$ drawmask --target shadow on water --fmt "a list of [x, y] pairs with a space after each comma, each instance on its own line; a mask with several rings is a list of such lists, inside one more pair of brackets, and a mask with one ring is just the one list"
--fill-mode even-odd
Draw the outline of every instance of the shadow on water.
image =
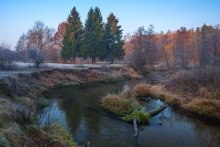
[[[84, 144], [90, 143], [90, 146], [104, 147], [135, 147], [156, 146], [154, 147], [163, 146], [167, 147], [178, 146], [194, 146], [192, 147], [201, 146], [220, 146], [220, 127], [208, 125], [202, 122], [188, 117], [175, 111], [170, 106], [158, 115], [150, 119], [149, 125], [145, 125], [139, 126], [139, 133], [138, 138], [134, 138], [134, 131], [132, 125], [115, 118], [102, 115], [107, 113], [100, 108], [100, 99], [108, 93], [117, 93], [125, 89], [128, 89], [134, 85], [138, 81], [125, 81], [106, 85], [101, 83], [91, 84], [73, 87], [67, 87], [56, 89], [45, 94], [49, 98], [51, 98], [51, 102], [49, 106], [42, 110], [41, 114], [45, 116], [49, 110], [51, 121], [55, 121], [58, 122], [71, 133], [77, 142]], [[146, 104], [147, 111], [163, 105], [163, 101], [153, 99]], [[42, 117], [40, 121], [44, 124], [47, 120], [46, 117]]]

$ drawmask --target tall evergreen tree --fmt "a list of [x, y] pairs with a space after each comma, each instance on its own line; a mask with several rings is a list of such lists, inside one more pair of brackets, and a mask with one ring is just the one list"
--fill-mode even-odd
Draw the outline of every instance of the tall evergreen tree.
[[103, 43], [104, 43], [103, 41], [104, 37], [103, 39], [104, 31], [104, 25], [101, 13], [99, 8], [97, 7], [95, 7], [94, 12], [94, 25], [95, 25], [94, 29], [96, 37], [95, 38], [95, 47], [96, 57], [102, 58], [101, 57], [103, 56], [104, 52]]
[[71, 52], [70, 54], [72, 43], [71, 45], [72, 41], [70, 27], [70, 25], [68, 24], [65, 25], [65, 30], [64, 37], [62, 43], [63, 45], [61, 51], [61, 55], [65, 62], [68, 60], [70, 60], [71, 56]]
[[73, 58], [75, 64], [75, 60], [76, 56], [78, 56], [80, 52], [80, 48], [82, 36], [82, 25], [79, 14], [77, 11], [75, 7], [73, 7], [69, 16], [68, 15], [67, 24], [65, 30], [64, 38], [63, 42], [63, 46], [62, 49], [61, 54], [64, 59], [64, 60], [68, 60]]
[[84, 34], [84, 45], [83, 50], [84, 56], [86, 56], [91, 57], [92, 61], [92, 63], [95, 63], [97, 57], [101, 57], [103, 53], [103, 35], [104, 31], [102, 18], [100, 10], [98, 7], [95, 7], [95, 9], [91, 8], [90, 9], [87, 16], [87, 19], [85, 23]]
[[118, 21], [119, 22], [115, 15], [112, 13], [108, 16], [107, 21], [107, 22], [105, 26], [105, 31], [104, 36], [105, 44], [104, 44], [106, 51], [107, 57], [111, 62], [112, 63], [115, 58], [118, 59], [122, 59], [125, 53], [124, 54], [123, 46], [124, 42], [123, 44], [122, 36], [123, 30], [122, 30], [120, 25], [118, 25]]
[[81, 48], [81, 52], [83, 57], [87, 57], [89, 56], [92, 49], [94, 43], [93, 40], [93, 34], [94, 26], [92, 25], [93, 23], [93, 15], [94, 11], [93, 8], [90, 8], [89, 13], [88, 11], [86, 22], [85, 20], [85, 25], [83, 31], [83, 47]]

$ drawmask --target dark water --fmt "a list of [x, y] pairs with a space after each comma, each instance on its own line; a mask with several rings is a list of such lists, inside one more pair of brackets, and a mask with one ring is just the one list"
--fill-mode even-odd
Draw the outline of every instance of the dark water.
[[[172, 108], [168, 107], [158, 115], [150, 119], [149, 125], [139, 126], [139, 133], [138, 137], [134, 137], [133, 125], [111, 117], [102, 110], [99, 105], [101, 97], [106, 95], [108, 93], [115, 93], [126, 90], [135, 84], [132, 82], [127, 81], [113, 84], [91, 84], [82, 86], [59, 88], [45, 94], [48, 98], [51, 98], [51, 104], [41, 112], [41, 120], [42, 124], [46, 123], [48, 119], [48, 111], [49, 113], [50, 122], [58, 122], [71, 133], [74, 139], [79, 143], [85, 144], [89, 143], [91, 147], [138, 147], [161, 147], [159, 146], [168, 147], [204, 147], [220, 147], [220, 127], [216, 126], [208, 125], [203, 122], [189, 117], [174, 111]], [[150, 110], [154, 109], [163, 104], [160, 100], [152, 100], [145, 104], [147, 109]]]

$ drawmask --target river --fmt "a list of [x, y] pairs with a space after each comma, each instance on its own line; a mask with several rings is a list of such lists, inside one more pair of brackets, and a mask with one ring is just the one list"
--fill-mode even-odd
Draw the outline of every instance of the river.
[[[108, 117], [112, 115], [110, 115], [100, 108], [100, 103], [101, 97], [105, 96], [108, 93], [117, 93], [123, 90], [127, 90], [134, 85], [137, 81], [124, 81], [110, 84], [102, 83], [96, 83], [70, 87], [59, 88], [45, 93], [45, 96], [50, 99], [50, 105], [44, 108], [40, 113], [40, 121], [42, 125], [48, 122], [47, 121], [60, 123], [73, 136], [74, 140], [83, 145], [88, 144], [92, 147], [161, 147], [159, 146], [168, 147], [182, 147], [180, 146], [189, 147], [215, 147], [220, 146], [220, 127], [208, 124], [204, 122], [187, 116], [169, 107], [156, 116], [152, 117], [149, 122], [149, 124], [138, 126], [138, 137], [134, 137], [135, 131], [134, 133], [133, 125], [112, 117]], [[161, 106], [163, 102], [152, 98], [150, 101], [144, 104], [147, 110], [152, 110]]]

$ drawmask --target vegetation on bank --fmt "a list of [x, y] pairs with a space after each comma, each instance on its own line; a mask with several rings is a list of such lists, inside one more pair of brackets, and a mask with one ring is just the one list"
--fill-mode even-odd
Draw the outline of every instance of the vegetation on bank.
[[[121, 68], [114, 67], [114, 70], [110, 66], [108, 71], [104, 71], [101, 67], [94, 67], [94, 68], [78, 70], [72, 69], [55, 69], [41, 70], [29, 73], [20, 73], [17, 75], [9, 76], [4, 79], [1, 79], [0, 88], [4, 98], [0, 98], [0, 145], [7, 146], [72, 146], [76, 146], [71, 137], [65, 130], [55, 124], [50, 124], [46, 126], [40, 127], [37, 116], [38, 110], [48, 105], [49, 104], [49, 100], [42, 96], [42, 92], [50, 88], [58, 86], [64, 86], [77, 85], [82, 83], [86, 83], [98, 81], [109, 81], [109, 79], [114, 79], [123, 78], [126, 73], [118, 72], [119, 68], [121, 72]], [[108, 78], [105, 78], [107, 74]]]
[[220, 90], [220, 76], [219, 78], [220, 70], [217, 68], [207, 67], [205, 68], [196, 68], [191, 70], [185, 71], [187, 70], [180, 71], [173, 75], [171, 77], [166, 83], [165, 88], [171, 92], [171, 93], [175, 93], [181, 97], [185, 102], [184, 103], [180, 103], [183, 108], [190, 111], [191, 112], [207, 118], [218, 119], [216, 120], [220, 121]]
[[203, 119], [210, 119], [220, 121], [220, 106], [219, 95], [220, 97], [219, 90], [219, 86], [220, 84], [218, 75], [220, 72], [216, 69], [214, 75], [212, 69], [206, 68], [210, 70], [198, 69], [184, 71], [180, 71], [172, 75], [167, 80], [164, 85], [163, 83], [155, 85], [147, 85], [148, 89], [148, 94], [152, 97], [161, 99], [171, 106], [177, 107], [182, 109], [186, 111], [186, 112], [190, 112], [201, 117]]
[[106, 110], [118, 116], [124, 120], [128, 122], [133, 122], [131, 121], [135, 120], [139, 123], [144, 123], [148, 122], [149, 118], [150, 118], [150, 114], [144, 111], [144, 107], [140, 105], [140, 104], [137, 100], [133, 95], [134, 94], [129, 94], [126, 92], [122, 93], [118, 94], [120, 95], [115, 95], [109, 94], [101, 99], [101, 106]]
[[190, 70], [183, 70], [178, 72], [171, 76], [171, 78], [167, 81], [165, 86], [166, 86], [167, 89], [175, 92], [179, 94], [190, 94], [195, 97], [197, 97], [203, 99], [216, 99], [216, 100], [220, 99], [220, 76], [219, 78], [220, 73], [220, 69], [216, 68], [214, 69], [210, 67], [206, 67], [208, 68], [197, 68]]
[[73, 141], [72, 137], [60, 126], [56, 124], [51, 124], [41, 127], [38, 123], [36, 110], [33, 110], [37, 107], [41, 107], [46, 105], [45, 99], [41, 98], [35, 106], [33, 103], [35, 100], [26, 97], [20, 98], [16, 98], [13, 100], [2, 98], [0, 100], [0, 145], [8, 147], [12, 146], [52, 146], [64, 146], [73, 147], [77, 145]]
[[[215, 88], [216, 91], [213, 90], [215, 85], [211, 82], [214, 77], [212, 76], [208, 77], [205, 79], [200, 79], [201, 77], [194, 75], [191, 72], [177, 73], [167, 80], [166, 85], [162, 84], [153, 85], [145, 84], [139, 84], [135, 85], [133, 91], [117, 95], [108, 95], [101, 100], [101, 106], [105, 109], [111, 112], [120, 117], [124, 120], [131, 122], [135, 117], [138, 121], [142, 123], [142, 120], [148, 120], [150, 116], [144, 115], [142, 116], [143, 109], [138, 102], [138, 100], [143, 100], [150, 96], [151, 97], [158, 98], [164, 101], [171, 106], [177, 107], [194, 114], [199, 116], [203, 119], [209, 118], [210, 119], [220, 121], [220, 104], [218, 91]], [[201, 93], [201, 89], [199, 85], [203, 84], [204, 84], [202, 89], [209, 89], [209, 91]], [[186, 78], [189, 80], [184, 80], [180, 78]], [[215, 84], [218, 84], [218, 81], [215, 81]], [[191, 83], [195, 84], [193, 86], [189, 84]], [[203, 83], [203, 81], [207, 81], [207, 83]], [[192, 92], [192, 87], [194, 88]], [[188, 87], [192, 86], [191, 88]]]

